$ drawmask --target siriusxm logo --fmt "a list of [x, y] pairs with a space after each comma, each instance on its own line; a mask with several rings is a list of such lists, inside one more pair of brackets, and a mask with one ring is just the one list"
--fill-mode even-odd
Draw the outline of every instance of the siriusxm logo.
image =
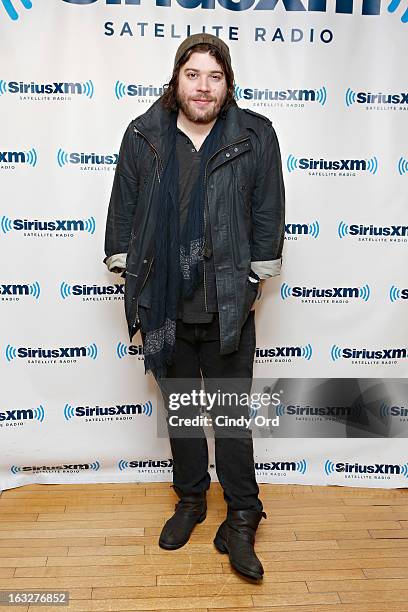
[[[251, 9], [256, 10], [274, 10], [278, 4], [277, 0], [218, 0], [218, 4], [224, 9], [232, 11], [242, 11]], [[309, 0], [307, 4], [297, 0], [294, 2], [284, 2], [280, 8], [291, 12], [327, 12], [326, 1]], [[177, 4], [181, 5], [185, 9], [194, 9], [198, 8], [207, 9], [216, 9], [216, 4], [215, 0], [203, 0], [197, 3], [197, 0], [177, 0]], [[380, 0], [363, 0], [361, 12], [362, 15], [380, 15], [381, 4]], [[354, 10], [353, 2], [346, 0], [336, 0], [335, 7], [335, 12], [341, 14], [352, 14]], [[100, 0], [107, 5], [130, 5], [139, 6], [142, 0]], [[66, 3], [76, 5], [88, 5], [93, 4], [98, 0], [62, 0]], [[388, 12], [392, 13], [396, 11], [402, 0], [391, 0], [387, 7]], [[172, 7], [172, 0], [156, 0], [155, 3], [157, 7]], [[408, 8], [403, 14], [401, 18], [401, 22], [406, 23], [408, 20]], [[11, 0], [1, 0], [8, 3]]]
[[[69, 404], [64, 405], [64, 417], [66, 421], [68, 421], [74, 418], [85, 418], [85, 420], [105, 420], [98, 417], [117, 417], [117, 421], [122, 419], [122, 417], [131, 419], [130, 418], [135, 415], [144, 415], [150, 417], [153, 411], [152, 403], [150, 400], [143, 404], [128, 404], [103, 407], [98, 405], [93, 407], [87, 406], [72, 406]], [[108, 421], [113, 419], [104, 419]]]
[[134, 344], [127, 345], [119, 341], [116, 347], [116, 354], [117, 358], [121, 359], [127, 356], [138, 356], [139, 359], [143, 359], [144, 355], [143, 346], [141, 345], [132, 345]]
[[[274, 10], [278, 3], [277, 0], [240, 0], [236, 1], [232, 0], [218, 0], [218, 4], [224, 9], [232, 11], [244, 11], [252, 8], [255, 10]], [[301, 0], [296, 0], [295, 2], [283, 3], [284, 10], [294, 12], [312, 12], [316, 11], [323, 12], [327, 12], [326, 0], [319, 1], [313, 0], [309, 0], [307, 5], [302, 3]], [[215, 0], [202, 0], [200, 4], [195, 0], [177, 0], [177, 4], [181, 5], [185, 9], [194, 9], [198, 8], [209, 9], [215, 9]], [[362, 16], [369, 15], [380, 15], [381, 4], [381, 0], [363, 0], [361, 12]], [[348, 0], [336, 0], [335, 7], [335, 12], [341, 14], [352, 14], [354, 11], [353, 3]], [[0, 0], [4, 8], [10, 19], [17, 20], [19, 16], [14, 6], [16, 0]], [[102, 0], [107, 6], [115, 5], [140, 6], [141, 0]], [[63, 0], [65, 3], [74, 5], [83, 6], [94, 4], [97, 0]], [[401, 0], [391, 0], [387, 7], [388, 13], [395, 13], [401, 4]], [[168, 8], [172, 6], [171, 0], [156, 0], [156, 6]], [[25, 9], [32, 9], [32, 4], [31, 0], [19, 0]], [[400, 18], [401, 22], [405, 24], [408, 22], [408, 9], [406, 9]]]
[[[401, 0], [391, 0], [387, 8], [388, 8], [388, 12], [392, 13], [396, 11], [399, 7], [401, 3]], [[408, 8], [406, 8], [400, 19], [402, 23], [407, 23], [408, 21]]]
[[400, 175], [404, 175], [404, 174], [408, 173], [408, 160], [406, 159], [407, 158], [401, 157], [398, 162], [397, 165], [397, 169]]
[[287, 416], [291, 417], [293, 416], [297, 418], [302, 416], [302, 420], [308, 420], [304, 417], [318, 418], [322, 417], [326, 420], [332, 418], [344, 418], [352, 416], [360, 416], [361, 414], [362, 406], [358, 404], [354, 406], [329, 406], [291, 405], [286, 405], [280, 404], [275, 407], [276, 415], [280, 417]]
[[399, 406], [395, 405], [391, 406], [382, 401], [380, 408], [380, 415], [381, 419], [386, 421], [391, 417], [400, 417], [400, 420], [408, 418], [408, 408], [404, 406]]
[[57, 472], [68, 473], [84, 471], [88, 470], [97, 471], [100, 469], [100, 465], [99, 461], [96, 461], [92, 463], [72, 464], [65, 464], [54, 466], [45, 466], [47, 465], [39, 466], [14, 466], [16, 465], [11, 466], [10, 470], [13, 474], [17, 474], [27, 472], [31, 473], [31, 472], [35, 473], [46, 472], [44, 473], [53, 472]]
[[392, 303], [393, 303], [398, 300], [404, 300], [408, 299], [408, 288], [401, 289], [393, 285], [392, 285], [389, 291], [389, 298]]
[[37, 300], [39, 299], [41, 291], [38, 281], [33, 282], [35, 283], [27, 284], [0, 284], [0, 296], [2, 301], [11, 300], [17, 300], [23, 296], [27, 296], [32, 297]]
[[[1, 0], [2, 4], [8, 15], [12, 20], [16, 20], [20, 17], [19, 16], [16, 10], [13, 5], [11, 0]], [[32, 9], [32, 5], [31, 0], [21, 0], [21, 3], [25, 9]]]
[[39, 407], [26, 409], [8, 410], [0, 413], [0, 423], [1, 427], [4, 423], [7, 427], [8, 424], [14, 425], [16, 421], [19, 422], [23, 421], [34, 420], [38, 421], [42, 423], [44, 420], [45, 413], [44, 408], [41, 404]]
[[[286, 164], [287, 168], [290, 173], [295, 171], [308, 170], [310, 175], [322, 176], [355, 176], [356, 172], [366, 172], [372, 174], [376, 174], [378, 170], [378, 160], [375, 156], [368, 159], [339, 159], [335, 160], [307, 158], [306, 157], [298, 158], [289, 153]], [[327, 174], [328, 170], [332, 174]]]
[[94, 343], [88, 346], [70, 347], [61, 347], [53, 349], [43, 348], [19, 347], [17, 348], [12, 345], [7, 344], [5, 351], [5, 357], [8, 362], [10, 362], [17, 358], [24, 359], [28, 359], [31, 364], [33, 359], [41, 362], [49, 360], [64, 359], [90, 358], [94, 360], [98, 357], [98, 350], [97, 345]]
[[123, 299], [124, 291], [124, 284], [117, 283], [113, 285], [104, 285], [104, 286], [93, 284], [94, 285], [76, 284], [72, 285], [63, 281], [60, 285], [60, 295], [63, 300], [67, 299], [70, 297], [81, 297], [83, 301], [89, 301], [102, 300], [106, 301], [113, 300], [119, 300]]
[[366, 465], [358, 463], [338, 462], [334, 462], [328, 459], [324, 464], [324, 471], [327, 476], [329, 476], [335, 473], [343, 474], [347, 477], [358, 477], [358, 475], [367, 475], [367, 477], [381, 478], [385, 475], [402, 475], [406, 478], [408, 478], [408, 463], [402, 464], [378, 464]]
[[119, 155], [115, 153], [107, 155], [93, 153], [73, 152], [69, 153], [60, 148], [57, 152], [56, 157], [59, 167], [61, 168], [67, 165], [83, 166], [87, 166], [91, 168], [94, 166], [98, 167], [103, 166], [107, 166], [109, 170], [117, 164]]
[[[342, 348], [334, 344], [333, 343], [330, 353], [332, 361], [336, 361], [340, 359], [351, 359], [353, 364], [381, 361], [387, 363], [396, 363], [396, 360], [408, 358], [408, 348], [387, 348], [374, 350], [370, 350], [365, 348], [361, 349], [353, 348]], [[395, 360], [388, 362], [385, 360]], [[355, 360], [362, 360], [360, 361], [353, 361]]]
[[15, 218], [17, 219], [11, 219], [5, 215], [0, 218], [0, 228], [4, 235], [11, 231], [23, 231], [25, 235], [31, 235], [24, 232], [40, 231], [45, 232], [56, 232], [56, 235], [64, 235], [57, 232], [66, 232], [70, 233], [75, 232], [87, 232], [94, 235], [96, 225], [94, 217], [90, 217], [87, 219], [60, 219], [43, 221]]
[[[408, 237], [408, 226], [397, 225], [383, 226], [356, 224], [348, 224], [340, 220], [337, 230], [338, 237], [341, 239], [348, 237], [358, 237], [359, 240], [364, 241], [386, 241], [390, 238], [390, 242], [401, 242], [400, 238]], [[402, 241], [407, 242], [406, 238]]]
[[282, 362], [288, 362], [295, 358], [303, 358], [309, 361], [312, 357], [313, 353], [312, 347], [310, 343], [304, 346], [281, 346], [260, 348], [256, 348], [255, 358], [257, 363], [261, 363], [269, 361]]
[[[20, 17], [19, 16], [14, 6], [13, 5], [12, 0], [1, 0], [2, 4], [8, 15], [12, 20], [16, 20]], [[20, 0], [21, 3], [25, 9], [30, 9], [32, 8], [32, 4], [31, 0]]]
[[[312, 302], [317, 301], [320, 303], [329, 303], [330, 301], [335, 304], [338, 300], [342, 303], [348, 302], [349, 299], [360, 299], [366, 302], [370, 299], [371, 292], [370, 288], [367, 284], [360, 287], [341, 287], [323, 288], [299, 286], [290, 287], [287, 283], [282, 283], [280, 292], [282, 300], [285, 300], [291, 297], [294, 298], [301, 298], [301, 302]], [[319, 298], [331, 298], [322, 300]]]
[[121, 81], [116, 81], [114, 89], [116, 99], [120, 100], [126, 96], [133, 97], [144, 98], [148, 97], [151, 98], [157, 98], [161, 96], [164, 91], [163, 87], [148, 85], [148, 86], [140, 84], [126, 84]]
[[285, 224], [285, 239], [290, 240], [297, 240], [297, 236], [303, 236], [301, 235], [309, 236], [313, 238], [317, 239], [320, 233], [320, 225], [317, 220], [308, 224], [304, 223], [304, 224], [289, 223]]
[[385, 94], [381, 92], [377, 93], [366, 92], [362, 91], [356, 92], [352, 89], [348, 88], [345, 94], [345, 102], [347, 107], [350, 107], [354, 104], [374, 105], [381, 104], [385, 104], [397, 106], [408, 105], [408, 93], [403, 92], [399, 93], [389, 93]]
[[41, 83], [32, 81], [28, 82], [22, 81], [7, 81], [0, 79], [0, 96], [6, 94], [20, 94], [21, 98], [27, 97], [29, 99], [35, 96], [41, 95], [48, 96], [55, 96], [58, 100], [60, 96], [83, 96], [91, 99], [94, 94], [94, 86], [92, 80], [84, 82], [63, 82]]
[[234, 93], [237, 100], [271, 101], [288, 102], [287, 106], [300, 106], [295, 102], [316, 102], [324, 106], [327, 100], [327, 91], [324, 86], [319, 89], [290, 89], [278, 90], [251, 88], [243, 88], [235, 84]]
[[307, 469], [307, 461], [303, 459], [299, 461], [283, 461], [261, 462], [255, 462], [255, 470], [258, 472], [298, 472], [303, 475]]
[[152, 471], [152, 469], [157, 470], [161, 468], [166, 468], [166, 471], [172, 471], [173, 465], [173, 459], [147, 459], [145, 460], [133, 460], [129, 461], [123, 460], [119, 460], [118, 465], [118, 469], [122, 471], [130, 469], [135, 469], [145, 471], [147, 470]]
[[34, 167], [37, 165], [38, 156], [36, 150], [33, 148], [27, 151], [0, 151], [0, 169], [14, 169], [16, 165], [28, 165]]

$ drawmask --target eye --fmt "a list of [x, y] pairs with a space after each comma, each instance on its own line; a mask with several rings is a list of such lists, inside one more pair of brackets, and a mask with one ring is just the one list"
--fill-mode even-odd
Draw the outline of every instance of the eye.
[[187, 75], [188, 78], [195, 78], [197, 75], [197, 73], [193, 72], [188, 72]]
[[222, 75], [217, 74], [213, 74], [215, 75], [212, 75], [212, 78], [216, 81], [220, 81], [222, 79]]

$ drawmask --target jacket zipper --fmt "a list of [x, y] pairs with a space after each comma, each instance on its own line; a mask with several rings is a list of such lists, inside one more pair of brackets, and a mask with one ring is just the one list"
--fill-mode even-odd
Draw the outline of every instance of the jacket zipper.
[[[207, 175], [208, 163], [219, 153], [225, 149], [230, 147], [241, 143], [249, 139], [248, 137], [235, 142], [234, 142], [224, 146], [217, 151], [207, 160], [206, 164], [204, 182], [205, 186], [206, 198], [206, 202], [209, 210], [208, 196], [207, 181]], [[207, 306], [207, 293], [206, 280], [205, 265], [205, 261], [203, 257], [204, 281], [204, 295], [205, 309], [208, 313]], [[206, 208], [204, 205], [204, 242], [205, 244], [206, 228]]]
[[141, 131], [136, 128], [134, 128], [134, 132], [141, 135], [146, 141], [153, 150], [154, 151], [157, 162], [157, 176], [159, 184], [160, 182], [160, 178], [159, 165], [162, 172], [163, 170], [163, 164], [161, 160], [160, 155], [157, 149], [148, 139]]
[[[156, 158], [157, 164], [157, 179], [160, 184], [160, 176], [159, 165], [162, 171], [163, 169], [163, 165], [161, 160], [160, 155], [157, 149], [140, 130], [134, 128], [136, 135], [139, 134], [145, 139], [154, 152]], [[134, 327], [140, 322], [139, 317], [139, 304], [138, 302], [140, 294], [142, 291], [144, 286], [147, 281], [154, 259], [152, 256], [147, 274], [138, 295], [136, 306], [136, 311], [135, 320], [133, 326]]]

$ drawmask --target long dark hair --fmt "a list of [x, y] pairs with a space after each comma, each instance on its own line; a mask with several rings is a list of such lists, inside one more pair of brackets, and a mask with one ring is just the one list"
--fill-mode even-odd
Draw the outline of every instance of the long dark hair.
[[203, 53], [209, 52], [222, 68], [226, 79], [227, 87], [227, 92], [225, 101], [221, 111], [225, 112], [230, 105], [234, 102], [234, 74], [231, 66], [224, 58], [218, 49], [212, 45], [205, 43], [200, 43], [187, 50], [174, 68], [172, 76], [161, 97], [161, 101], [164, 107], [170, 111], [178, 111], [177, 94], [179, 74], [181, 68], [189, 59], [192, 54], [196, 52]]

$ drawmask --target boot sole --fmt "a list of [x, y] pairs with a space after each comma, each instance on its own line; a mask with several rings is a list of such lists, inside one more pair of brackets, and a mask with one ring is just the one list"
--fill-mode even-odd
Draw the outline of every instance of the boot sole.
[[[257, 573], [253, 573], [243, 568], [238, 565], [231, 562], [231, 559], [230, 562], [233, 568], [242, 575], [253, 580], [257, 580], [258, 581], [262, 579], [263, 575]], [[214, 544], [217, 550], [222, 554], [229, 553], [227, 545], [224, 539], [217, 534], [214, 540]]]
[[[175, 550], [180, 548], [184, 546], [189, 540], [191, 536], [192, 531], [187, 539], [184, 542], [175, 544], [169, 544], [164, 542], [159, 539], [159, 543], [158, 541], [159, 546], [163, 549], [170, 550]], [[206, 513], [203, 514], [205, 515], [201, 515], [197, 521], [196, 524], [202, 523], [205, 519], [206, 517]], [[195, 526], [196, 525], [194, 525], [193, 530]]]

